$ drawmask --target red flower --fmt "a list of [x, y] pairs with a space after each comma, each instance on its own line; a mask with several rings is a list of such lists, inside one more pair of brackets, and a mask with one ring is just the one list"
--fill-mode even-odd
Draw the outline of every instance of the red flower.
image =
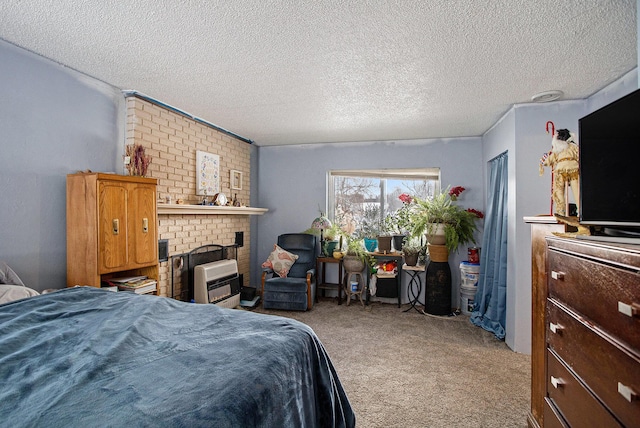
[[484, 218], [484, 214], [482, 212], [472, 208], [468, 208], [466, 211], [471, 213], [475, 215], [476, 217], [481, 219]]
[[410, 204], [412, 201], [412, 197], [408, 194], [404, 193], [400, 195], [399, 194], [399, 198], [403, 203], [407, 204]]
[[457, 198], [464, 190], [465, 192], [465, 188], [461, 186], [456, 186], [452, 188], [451, 188], [449, 192], [449, 196]]

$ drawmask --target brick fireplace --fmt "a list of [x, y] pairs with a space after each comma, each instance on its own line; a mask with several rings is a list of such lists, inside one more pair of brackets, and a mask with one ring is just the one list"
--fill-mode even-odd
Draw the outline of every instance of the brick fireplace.
[[[236, 194], [240, 201], [248, 205], [250, 198], [250, 144], [218, 130], [214, 127], [144, 98], [129, 95], [127, 102], [126, 144], [143, 144], [147, 154], [152, 157], [148, 176], [158, 179], [158, 198], [164, 202], [169, 195], [173, 204], [180, 199], [186, 204], [195, 204], [203, 198], [196, 196], [196, 151], [203, 151], [219, 155], [221, 168], [220, 181], [221, 190], [230, 200]], [[228, 246], [235, 242], [235, 232], [244, 232], [244, 245], [237, 249], [238, 271], [244, 279], [245, 285], [249, 284], [250, 226], [250, 216], [238, 214], [172, 214], [158, 214], [159, 228], [159, 239], [167, 239], [169, 255], [187, 252], [196, 247], [213, 242]], [[170, 294], [171, 269], [170, 260], [159, 264], [159, 295], [166, 296]], [[242, 190], [230, 190], [230, 170], [242, 171]]]

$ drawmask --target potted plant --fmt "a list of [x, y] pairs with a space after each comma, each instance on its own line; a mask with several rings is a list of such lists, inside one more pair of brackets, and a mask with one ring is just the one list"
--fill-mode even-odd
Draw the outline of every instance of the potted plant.
[[330, 228], [324, 230], [324, 236], [325, 242], [322, 243], [324, 252], [324, 254], [330, 256], [336, 251], [342, 251], [342, 241], [343, 233], [338, 223], [334, 222]]
[[402, 247], [403, 242], [405, 235], [400, 232], [397, 221], [397, 212], [395, 213], [390, 213], [386, 215], [383, 222], [385, 229], [389, 231], [396, 251], [400, 251]]
[[381, 227], [380, 222], [380, 208], [376, 206], [374, 207], [366, 207], [363, 214], [363, 218], [358, 235], [364, 239], [364, 244], [368, 252], [374, 252], [378, 244], [377, 239], [380, 234]]
[[423, 246], [419, 242], [417, 239], [406, 239], [403, 245], [402, 250], [404, 257], [405, 263], [409, 266], [417, 266], [419, 256], [423, 250]]
[[347, 240], [347, 246], [345, 254], [343, 258], [343, 265], [346, 272], [362, 272], [367, 265], [372, 266], [374, 261], [373, 257], [368, 254], [363, 245], [363, 241], [357, 238], [349, 237]]
[[445, 245], [449, 252], [457, 250], [459, 246], [469, 243], [475, 243], [474, 233], [477, 229], [475, 221], [483, 216], [481, 212], [471, 209], [466, 210], [453, 203], [464, 189], [458, 186], [452, 189], [448, 189], [436, 195], [431, 199], [414, 198], [414, 206], [411, 211], [412, 229], [412, 235], [418, 236], [424, 233], [429, 244]]
[[394, 212], [387, 214], [384, 220], [384, 227], [391, 233], [396, 251], [401, 251], [403, 247], [403, 243], [408, 235], [411, 227], [411, 220], [410, 215], [413, 199], [410, 195], [403, 193], [398, 197], [402, 202], [402, 206]]
[[320, 242], [320, 250], [323, 255], [330, 256], [336, 251], [341, 251], [344, 234], [339, 225], [335, 223], [333, 223], [330, 228], [323, 230], [321, 234], [319, 229], [309, 228], [301, 233], [305, 233], [315, 235], [318, 239], [318, 241], [322, 235], [323, 242]]
[[383, 221], [380, 226], [377, 238], [378, 252], [386, 254], [391, 252], [392, 244], [391, 245], [392, 239], [392, 234], [391, 230], [387, 227], [386, 223]]

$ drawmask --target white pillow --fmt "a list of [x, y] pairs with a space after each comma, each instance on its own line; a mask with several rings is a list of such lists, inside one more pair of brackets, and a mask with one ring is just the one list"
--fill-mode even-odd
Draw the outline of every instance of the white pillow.
[[15, 272], [4, 262], [0, 260], [0, 284], [8, 284], [19, 285], [24, 286], [24, 284]]
[[22, 285], [0, 284], [0, 304], [9, 302], [34, 296], [41, 294], [37, 291]]

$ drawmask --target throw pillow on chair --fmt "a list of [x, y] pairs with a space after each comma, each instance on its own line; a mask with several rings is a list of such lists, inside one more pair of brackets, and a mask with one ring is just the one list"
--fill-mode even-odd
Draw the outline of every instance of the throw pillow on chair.
[[289, 252], [283, 249], [276, 244], [274, 244], [274, 250], [270, 254], [267, 260], [262, 265], [263, 268], [270, 268], [279, 276], [283, 278], [287, 277], [291, 267], [299, 257], [299, 256]]

